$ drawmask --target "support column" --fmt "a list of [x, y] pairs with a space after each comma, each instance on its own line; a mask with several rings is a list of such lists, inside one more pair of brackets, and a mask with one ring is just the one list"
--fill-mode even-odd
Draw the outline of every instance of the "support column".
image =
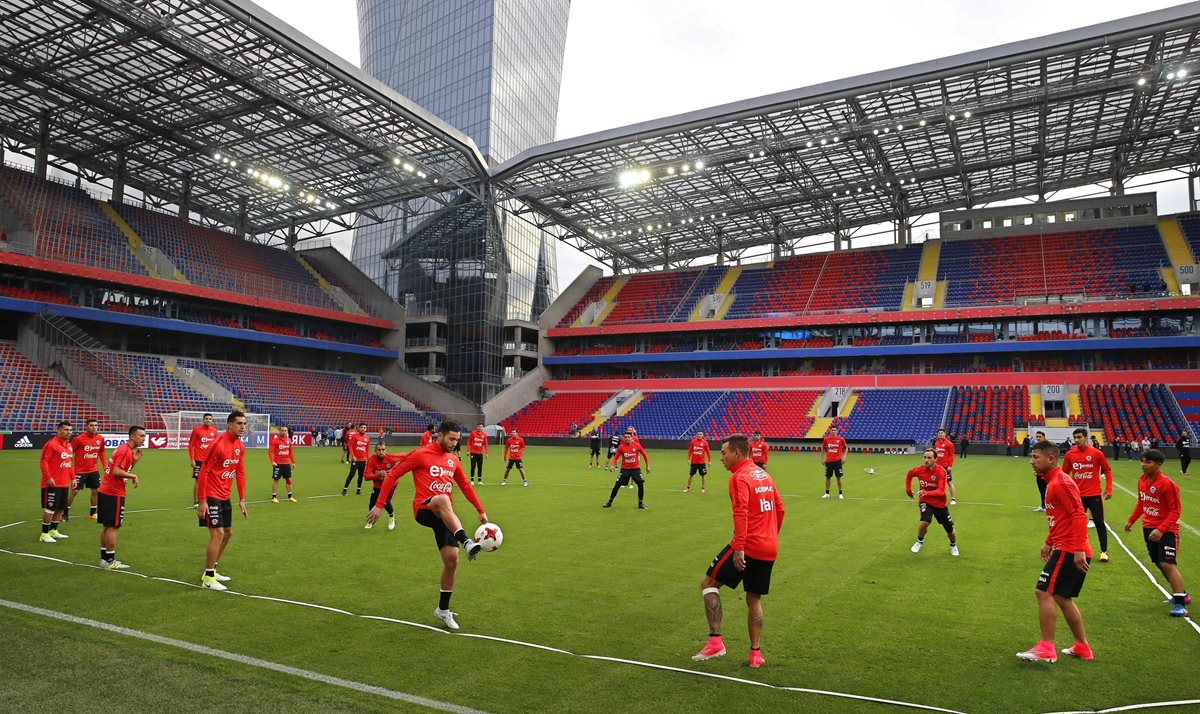
[[112, 196], [111, 200], [114, 207], [123, 204], [125, 185], [126, 159], [124, 151], [118, 155], [116, 175], [114, 176], [112, 186]]
[[294, 253], [297, 240], [298, 230], [294, 220], [293, 219], [288, 228], [288, 232], [285, 241], [288, 253]]
[[50, 136], [50, 120], [48, 111], [43, 111], [39, 124], [39, 129], [38, 140], [35, 152], [34, 173], [37, 178], [44, 180], [47, 179], [49, 151], [48, 147]]
[[773, 261], [777, 262], [781, 260], [781, 223], [776, 217], [773, 221], [773, 238], [772, 253]]
[[[1196, 206], [1196, 200], [1195, 183], [1197, 176], [1193, 173], [1189, 173], [1187, 181], [1188, 189], [1188, 211], [1194, 211]], [[0, 160], [2, 160], [2, 150], [0, 150]]]
[[716, 266], [724, 266], [725, 262], [725, 257], [723, 249], [723, 231], [719, 226], [715, 228], [716, 246], [717, 250], [716, 259]]
[[238, 224], [237, 228], [239, 237], [243, 239], [247, 239], [247, 198], [243, 196], [239, 198], [238, 207]]
[[187, 222], [189, 218], [191, 198], [191, 193], [192, 173], [188, 171], [183, 173], [182, 182], [182, 193], [179, 205], [179, 217], [183, 222]]

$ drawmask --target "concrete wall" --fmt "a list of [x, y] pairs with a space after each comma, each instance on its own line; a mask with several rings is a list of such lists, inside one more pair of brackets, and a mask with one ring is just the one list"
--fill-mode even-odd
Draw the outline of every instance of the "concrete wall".
[[387, 293], [370, 280], [336, 249], [331, 247], [321, 247], [297, 251], [297, 255], [313, 263], [321, 272], [334, 276], [341, 282], [350, 286], [368, 304], [362, 305], [363, 309], [399, 324], [403, 324], [405, 313], [402, 307], [389, 297]]
[[473, 426], [480, 421], [482, 413], [478, 405], [450, 390], [427, 381], [406, 371], [398, 364], [392, 364], [383, 371], [382, 377], [384, 381], [417, 400], [442, 413], [450, 420]]
[[548, 370], [540, 365], [517, 382], [506, 388], [483, 406], [484, 424], [494, 424], [507, 417], [531, 402], [539, 398], [539, 390], [550, 375]]

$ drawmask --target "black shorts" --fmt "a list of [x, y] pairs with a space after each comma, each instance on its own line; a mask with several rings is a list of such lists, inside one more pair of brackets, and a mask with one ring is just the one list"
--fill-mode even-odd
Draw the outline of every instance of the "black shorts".
[[[377, 482], [373, 489], [368, 501], [372, 509], [378, 501], [381, 493], [381, 483]], [[385, 502], [390, 506], [395, 493], [398, 488], [398, 484], [392, 486], [392, 488]]]
[[834, 476], [842, 479], [843, 473], [843, 461], [839, 460], [837, 461], [829, 462], [825, 462], [825, 478], [830, 478]]
[[745, 556], [745, 570], [741, 571], [737, 570], [733, 562], [733, 548], [727, 544], [714, 559], [705, 573], [722, 584], [735, 589], [742, 583], [745, 592], [760, 595], [767, 595], [769, 592], [771, 576], [774, 561], [760, 560]]
[[923, 502], [919, 504], [920, 514], [920, 520], [925, 523], [931, 523], [934, 518], [949, 533], [954, 530], [954, 524], [948, 508], [946, 507], [936, 507]]
[[765, 470], [766, 464], [766, 462], [753, 462], [755, 465], [757, 467]]
[[1151, 561], [1156, 564], [1175, 564], [1178, 544], [1177, 534], [1170, 532], [1163, 532], [1162, 536], [1158, 542], [1150, 541], [1149, 534], [1155, 529], [1143, 528], [1143, 534]]
[[292, 464], [279, 464], [273, 466], [272, 475], [273, 480], [277, 480], [281, 479], [291, 480], [292, 476]]
[[706, 464], [690, 464], [689, 476], [693, 476], [697, 474], [701, 475], [703, 477], [707, 475], [707, 468]]
[[614, 456], [615, 456], [617, 450], [614, 448], [610, 448], [608, 451], [608, 456], [610, 460]]
[[621, 469], [616, 483], [620, 486], [627, 486], [631, 480], [639, 484], [644, 484], [644, 479], [641, 473], [640, 469]]
[[82, 490], [86, 488], [95, 490], [99, 488], [100, 484], [100, 475], [98, 471], [82, 474], [76, 474], [75, 477], [74, 487], [76, 491]]
[[1090, 513], [1093, 521], [1100, 522], [1104, 521], [1104, 501], [1103, 496], [1087, 496], [1081, 498], [1082, 504], [1086, 512]]
[[[1086, 573], [1081, 572], [1074, 566], [1074, 554], [1058, 550], [1054, 550], [1040, 573], [1036, 589], [1068, 598], [1074, 598], [1080, 594], [1086, 577]], [[1092, 558], [1087, 558], [1089, 564]]]
[[193, 461], [193, 467], [192, 478], [197, 480], [203, 461]]
[[107, 494], [99, 493], [97, 503], [97, 513], [98, 523], [102, 526], [110, 528], [120, 528], [124, 521], [125, 507], [125, 497]]
[[482, 465], [484, 460], [484, 454], [469, 454], [471, 464], [478, 464]]
[[523, 461], [522, 459], [508, 460], [506, 470], [515, 467], [519, 469], [523, 469]]
[[41, 489], [41, 503], [44, 510], [53, 512], [60, 511], [67, 506], [68, 500], [69, 489], [65, 487], [59, 488], [60, 487], [49, 486]]
[[207, 508], [200, 512], [199, 527], [216, 528], [231, 528], [232, 522], [232, 506], [230, 500], [223, 500], [213, 497], [207, 497]]
[[595, 456], [600, 456], [601, 451], [599, 446], [594, 446], [590, 448], [590, 455]]
[[457, 548], [459, 544], [454, 537], [454, 535], [438, 516], [426, 508], [419, 508], [415, 517], [417, 523], [433, 530], [436, 546], [439, 550], [444, 547], [452, 547]]

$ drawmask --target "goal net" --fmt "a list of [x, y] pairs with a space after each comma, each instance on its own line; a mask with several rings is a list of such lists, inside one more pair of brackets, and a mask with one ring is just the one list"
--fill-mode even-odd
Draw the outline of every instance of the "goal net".
[[[193, 428], [202, 424], [204, 414], [211, 413], [213, 417], [213, 425], [219, 433], [225, 431], [228, 412], [181, 411], [172, 413], [164, 413], [160, 415], [166, 427], [167, 444], [165, 448], [174, 449], [186, 449]], [[264, 448], [268, 447], [271, 424], [271, 414], [247, 413], [247, 429], [243, 439], [248, 448]]]

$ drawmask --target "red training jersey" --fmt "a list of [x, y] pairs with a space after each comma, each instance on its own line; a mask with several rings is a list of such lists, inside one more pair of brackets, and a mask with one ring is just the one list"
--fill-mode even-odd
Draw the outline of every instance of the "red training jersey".
[[507, 460], [518, 460], [522, 458], [526, 445], [523, 437], [517, 436], [507, 438], [506, 444]]
[[1093, 554], [1087, 534], [1087, 518], [1075, 481], [1059, 468], [1055, 467], [1044, 477], [1047, 483], [1046, 496], [1046, 517], [1050, 531], [1046, 543], [1054, 549], [1071, 553], [1083, 551], [1088, 558]]
[[74, 457], [74, 474], [81, 474], [97, 473], [105, 467], [105, 441], [103, 435], [99, 434], [91, 436], [84, 433], [74, 438], [72, 442]]
[[941, 439], [935, 439], [932, 446], [936, 454], [936, 463], [946, 469], [951, 469], [954, 463], [955, 457], [955, 451], [953, 443], [948, 439], [945, 438]]
[[383, 508], [387, 500], [387, 496], [398, 479], [407, 473], [412, 473], [415, 489], [413, 504], [414, 517], [421, 508], [429, 509], [422, 503], [438, 494], [447, 494], [452, 500], [455, 482], [479, 514], [485, 512], [475, 492], [463, 471], [459, 459], [453, 454], [444, 450], [440, 444], [432, 443], [408, 453], [401, 461], [394, 466], [383, 481], [375, 507]]
[[751, 441], [749, 447], [749, 454], [750, 460], [756, 464], [761, 464], [765, 465], [769, 459], [769, 448], [765, 441]]
[[420, 440], [420, 446], [426, 446], [431, 443], [435, 441], [434, 433], [427, 430], [422, 433]]
[[1179, 489], [1176, 483], [1164, 474], [1160, 472], [1152, 479], [1144, 475], [1138, 479], [1138, 500], [1128, 522], [1131, 526], [1141, 517], [1145, 528], [1157, 529], [1163, 532], [1179, 533], [1179, 520], [1181, 513], [1181, 503]]
[[827, 463], [835, 462], [843, 460], [847, 447], [845, 439], [840, 436], [826, 436], [822, 442], [822, 447], [825, 455], [823, 460]]
[[134, 460], [134, 453], [129, 444], [125, 443], [116, 448], [111, 459], [106, 465], [101, 483], [98, 491], [103, 494], [122, 497], [126, 496], [126, 479], [114, 475], [114, 467], [119, 467], [127, 473], [131, 471]]
[[346, 438], [346, 442], [351, 460], [355, 462], [365, 462], [369, 456], [370, 448], [370, 437], [368, 434], [352, 430]]
[[932, 469], [927, 469], [923, 463], [907, 472], [905, 479], [905, 488], [909, 497], [913, 497], [912, 484], [913, 479], [918, 479], [921, 493], [919, 502], [938, 508], [947, 508], [946, 492], [947, 488], [947, 475], [945, 469], [935, 463]]
[[640, 470], [639, 459], [644, 457], [647, 469], [650, 467], [648, 455], [640, 444], [635, 442], [626, 444], [623, 440], [613, 457], [612, 462], [615, 466], [619, 460], [621, 470]]
[[41, 487], [68, 488], [74, 476], [73, 450], [71, 443], [60, 438], [56, 435], [45, 444], [42, 450], [40, 461], [41, 479]]
[[689, 463], [698, 465], [711, 462], [711, 452], [708, 440], [695, 438], [691, 440], [688, 448], [689, 452]]
[[471, 432], [468, 436], [468, 452], [475, 455], [482, 454], [489, 454], [489, 449], [488, 438], [486, 432], [482, 430], [476, 429]]
[[291, 439], [281, 434], [275, 434], [270, 437], [269, 451], [268, 452], [271, 465], [291, 464], [295, 465]]
[[368, 459], [364, 471], [364, 479], [371, 481], [379, 480], [375, 486], [381, 486], [388, 473], [393, 467], [407, 456], [407, 453], [399, 454], [385, 454], [382, 458], [377, 454], [372, 454]]
[[218, 435], [217, 430], [215, 426], [204, 427], [202, 424], [194, 427], [189, 438], [188, 450], [189, 456], [193, 461], [204, 461], [211, 447], [216, 440]]
[[734, 533], [729, 545], [734, 551], [743, 551], [746, 556], [759, 560], [774, 561], [778, 553], [778, 533], [781, 528], [785, 512], [784, 505], [776, 489], [772, 477], [763, 469], [747, 459], [736, 465], [730, 477], [729, 490], [733, 513]]
[[1076, 481], [1081, 497], [1092, 497], [1101, 495], [1100, 478], [1101, 473], [1105, 476], [1106, 484], [1105, 493], [1111, 495], [1113, 491], [1113, 476], [1111, 468], [1106, 458], [1102, 452], [1091, 446], [1085, 446], [1081, 448], [1074, 446], [1064, 454], [1062, 469]]
[[235, 480], [240, 499], [245, 500], [245, 456], [246, 448], [243, 442], [230, 431], [225, 431], [212, 445], [200, 469], [197, 495], [202, 504], [208, 496], [222, 500], [230, 500], [231, 490], [230, 481]]

